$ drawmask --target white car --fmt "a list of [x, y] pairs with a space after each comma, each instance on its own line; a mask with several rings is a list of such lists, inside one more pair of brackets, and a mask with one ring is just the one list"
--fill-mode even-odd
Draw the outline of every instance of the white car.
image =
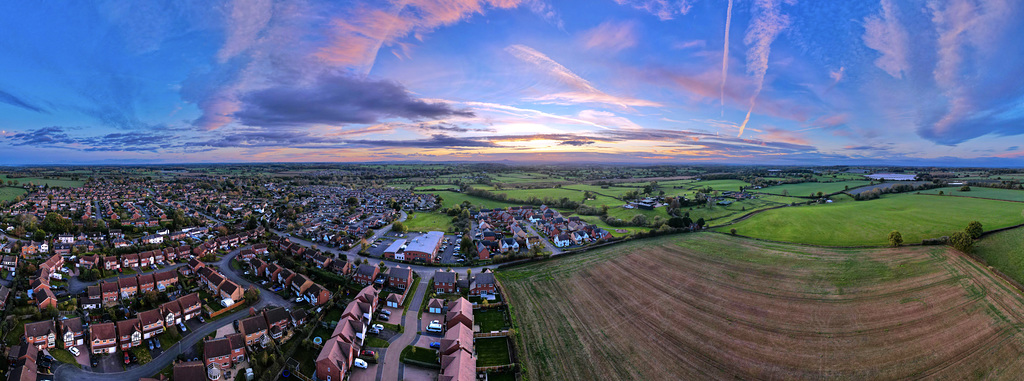
[[434, 320], [430, 322], [426, 331], [431, 332], [442, 332], [443, 327], [441, 323], [437, 320]]
[[81, 354], [80, 350], [76, 347], [73, 346], [68, 349], [68, 350], [70, 353], [76, 357], [77, 357]]
[[374, 324], [370, 327], [373, 329], [379, 330], [383, 330], [384, 328], [385, 327], [381, 324]]
[[355, 359], [353, 365], [358, 368], [365, 369], [369, 366], [368, 365], [365, 360], [359, 359]]
[[296, 304], [297, 303], [301, 303], [304, 299], [301, 297], [299, 297], [295, 299]]

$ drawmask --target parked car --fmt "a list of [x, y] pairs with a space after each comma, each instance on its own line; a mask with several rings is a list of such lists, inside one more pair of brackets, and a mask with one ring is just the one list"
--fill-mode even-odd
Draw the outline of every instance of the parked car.
[[375, 351], [369, 350], [362, 350], [361, 352], [360, 350], [359, 356], [366, 356], [373, 357], [377, 355]]
[[179, 327], [182, 332], [187, 332], [187, 326], [183, 323], [185, 322], [182, 322], [178, 324]]
[[76, 347], [73, 346], [69, 348], [69, 352], [74, 356], [76, 357], [80, 356], [81, 353], [80, 350]]
[[384, 329], [384, 326], [381, 324], [374, 324], [369, 328], [374, 329], [375, 329], [379, 331]]
[[301, 303], [304, 299], [301, 297], [297, 297], [295, 300], [296, 303]]
[[389, 320], [389, 316], [384, 314], [379, 314], [377, 318], [379, 319], [377, 320], [387, 321]]
[[439, 342], [431, 342], [429, 345], [430, 348], [436, 349], [440, 349], [441, 345], [441, 343]]
[[161, 344], [159, 340], [156, 338], [153, 339], [153, 340], [155, 344], [155, 347], [159, 349], [160, 347], [161, 349]]
[[198, 319], [200, 323], [205, 323], [205, 320], [203, 316], [199, 316]]
[[131, 363], [130, 358], [128, 352], [124, 352], [124, 362], [126, 365]]
[[380, 313], [384, 315], [389, 316], [391, 315], [391, 311], [385, 309], [381, 309]]
[[98, 365], [98, 357], [94, 356], [90, 356], [90, 360], [92, 368], [93, 367], [97, 367]]
[[438, 320], [434, 320], [429, 323], [427, 329], [425, 329], [429, 332], [442, 332], [443, 328], [442, 324]]
[[369, 366], [368, 365], [367, 362], [361, 359], [355, 359], [354, 363], [353, 365], [358, 368], [365, 369]]
[[154, 344], [152, 339], [148, 339], [147, 342], [149, 349], [152, 350], [154, 349]]

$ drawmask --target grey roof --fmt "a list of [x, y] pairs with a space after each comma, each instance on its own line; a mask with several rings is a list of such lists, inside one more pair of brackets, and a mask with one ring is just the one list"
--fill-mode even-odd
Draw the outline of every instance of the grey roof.
[[458, 273], [449, 271], [437, 271], [434, 275], [434, 283], [455, 283], [458, 278]]
[[406, 251], [410, 251], [431, 253], [439, 246], [444, 234], [443, 232], [437, 231], [432, 231], [413, 239], [407, 244]]

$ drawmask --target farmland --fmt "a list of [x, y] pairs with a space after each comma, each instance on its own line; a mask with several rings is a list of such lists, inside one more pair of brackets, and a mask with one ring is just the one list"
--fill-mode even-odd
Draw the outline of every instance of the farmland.
[[12, 178], [7, 175], [0, 175], [0, 181], [6, 182], [10, 180], [17, 181], [19, 185], [31, 184], [36, 186], [47, 185], [51, 187], [62, 187], [66, 188], [75, 187], [81, 187], [84, 183], [84, 181], [65, 179], [55, 179], [33, 178]]
[[472, 196], [457, 192], [445, 191], [438, 191], [434, 192], [428, 192], [443, 197], [442, 207], [448, 208], [460, 204], [464, 201], [468, 201], [476, 207], [491, 208], [503, 208], [518, 205], [515, 204], [498, 201]]
[[13, 201], [18, 197], [23, 195], [28, 192], [24, 189], [15, 187], [0, 187], [0, 201]]
[[705, 233], [638, 241], [570, 257], [502, 270], [497, 273], [510, 303], [523, 373], [531, 380], [797, 379], [1011, 378], [1024, 372], [1024, 333], [1019, 332], [1024, 304], [1019, 294], [963, 255], [945, 247], [839, 250], [766, 243]]
[[1019, 283], [1024, 284], [1024, 229], [1016, 228], [986, 236], [975, 244], [972, 252], [989, 265], [997, 269]]
[[769, 187], [754, 191], [756, 192], [767, 193], [779, 195], [787, 194], [791, 196], [806, 197], [814, 193], [821, 192], [824, 194], [830, 194], [840, 192], [849, 189], [853, 189], [871, 183], [867, 181], [842, 181], [840, 182], [830, 182], [826, 183], [820, 182], [810, 182], [794, 184], [786, 184]]
[[900, 230], [906, 243], [916, 243], [923, 239], [944, 236], [963, 229], [971, 220], [978, 220], [988, 230], [1024, 223], [1021, 212], [1024, 208], [1020, 203], [959, 197], [943, 197], [909, 194], [885, 195], [878, 200], [847, 202], [820, 205], [789, 207], [765, 211], [732, 225], [719, 228], [723, 232], [735, 227], [740, 235], [779, 241], [835, 246], [884, 245], [888, 244], [887, 235], [893, 230]]
[[937, 194], [942, 191], [945, 195], [971, 197], [1001, 200], [1024, 202], [1024, 191], [1006, 189], [977, 187], [971, 187], [971, 191], [961, 192], [959, 187], [950, 187], [933, 189], [921, 191], [922, 194]]

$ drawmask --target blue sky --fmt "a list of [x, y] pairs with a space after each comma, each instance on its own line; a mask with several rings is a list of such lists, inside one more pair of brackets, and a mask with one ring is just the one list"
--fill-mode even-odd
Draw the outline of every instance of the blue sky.
[[817, 164], [1019, 165], [1024, 155], [1024, 46], [1014, 37], [1024, 35], [1021, 4], [1010, 0], [901, 1], [635, 0], [546, 1], [542, 0], [254, 1], [76, 2], [69, 4], [10, 2], [0, 4], [0, 129], [0, 164], [147, 163], [277, 161], [485, 160], [658, 163]]

